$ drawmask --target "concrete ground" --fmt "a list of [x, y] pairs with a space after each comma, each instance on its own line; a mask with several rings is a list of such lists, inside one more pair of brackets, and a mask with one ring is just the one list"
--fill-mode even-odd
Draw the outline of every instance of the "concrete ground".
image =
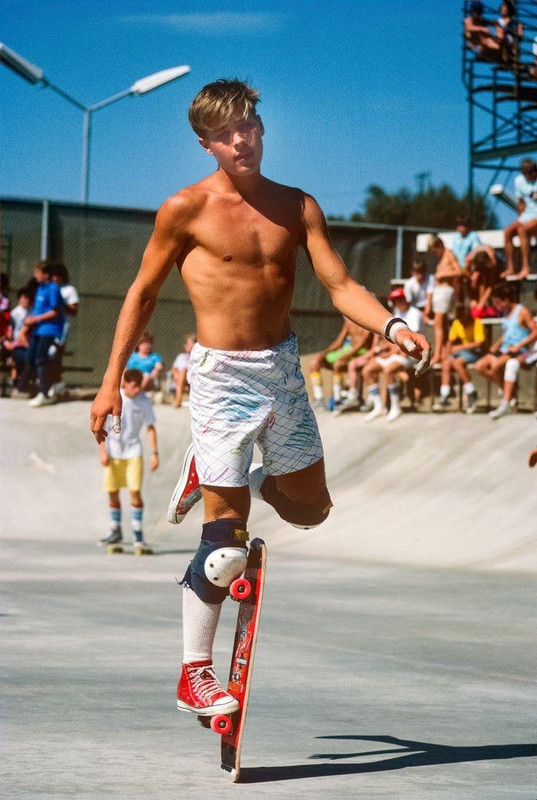
[[[159, 798], [253, 797], [312, 798], [329, 796], [421, 800], [490, 800], [494, 798], [536, 799], [535, 660], [536, 523], [537, 471], [526, 467], [527, 452], [536, 444], [537, 424], [529, 414], [492, 422], [484, 417], [406, 415], [395, 425], [366, 426], [360, 414], [337, 420], [327, 413], [320, 420], [326, 448], [327, 470], [335, 506], [328, 524], [308, 535], [288, 528], [260, 505], [253, 508], [250, 531], [267, 539], [269, 554], [266, 594], [243, 755], [243, 783], [233, 786], [219, 770], [219, 738], [173, 708], [180, 654], [180, 592], [174, 578], [182, 575], [199, 537], [200, 511], [195, 509], [179, 529], [162, 520], [181, 451], [189, 437], [186, 412], [157, 408], [161, 437], [162, 469], [146, 478], [147, 534], [158, 550], [154, 557], [108, 556], [94, 545], [107, 524], [98, 459], [86, 427], [89, 405], [81, 402], [33, 410], [20, 401], [2, 400], [2, 650], [2, 795], [8, 798]], [[227, 673], [236, 606], [227, 602], [216, 644], [215, 663], [222, 678]]]

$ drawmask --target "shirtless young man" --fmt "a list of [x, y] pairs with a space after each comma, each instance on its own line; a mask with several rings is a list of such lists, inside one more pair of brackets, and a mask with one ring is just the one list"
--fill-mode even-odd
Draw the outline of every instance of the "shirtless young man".
[[[237, 703], [219, 684], [212, 669], [212, 648], [221, 606], [231, 582], [244, 569], [251, 487], [287, 521], [302, 529], [318, 525], [328, 516], [331, 503], [325, 480], [323, 452], [314, 415], [309, 405], [300, 368], [296, 341], [289, 324], [297, 246], [303, 246], [317, 275], [340, 312], [360, 326], [384, 334], [427, 367], [430, 349], [427, 340], [396, 321], [368, 292], [353, 281], [329, 239], [325, 219], [315, 200], [300, 190], [275, 183], [260, 175], [264, 128], [256, 110], [257, 92], [241, 82], [221, 80], [204, 87], [192, 103], [188, 117], [203, 149], [217, 160], [217, 171], [168, 199], [161, 207], [138, 274], [127, 295], [118, 322], [108, 368], [91, 410], [91, 428], [98, 443], [104, 440], [107, 415], [121, 415], [120, 382], [125, 363], [152, 315], [160, 287], [175, 265], [185, 283], [195, 312], [198, 341], [192, 352], [190, 371], [193, 445], [184, 463], [184, 484], [175, 521], [180, 521], [199, 493], [204, 497], [204, 522], [200, 547], [184, 576], [183, 611], [184, 659], [178, 690], [178, 708], [208, 716], [236, 711]], [[249, 474], [255, 441], [264, 453], [263, 465]], [[217, 555], [223, 571], [217, 576], [208, 568], [210, 554]]]

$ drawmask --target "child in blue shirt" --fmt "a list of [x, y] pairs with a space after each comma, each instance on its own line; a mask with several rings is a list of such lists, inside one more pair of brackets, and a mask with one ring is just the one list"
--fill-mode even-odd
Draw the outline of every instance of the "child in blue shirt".
[[144, 332], [137, 345], [136, 350], [129, 358], [126, 367], [128, 369], [138, 369], [143, 373], [142, 392], [158, 389], [158, 378], [159, 374], [163, 368], [163, 360], [161, 354], [152, 352], [153, 342], [153, 338], [149, 333]]
[[64, 304], [59, 287], [51, 280], [51, 267], [45, 262], [39, 262], [34, 271], [34, 276], [38, 284], [33, 307], [31, 313], [26, 319], [25, 323], [32, 333], [28, 355], [28, 362], [21, 383], [21, 390], [26, 391], [31, 376], [35, 373], [36, 379], [37, 395], [28, 403], [32, 407], [37, 407], [54, 402], [54, 398], [49, 398], [48, 394], [51, 384], [50, 372], [51, 356], [49, 352], [54, 345], [55, 341], [62, 333], [64, 321], [63, 308]]

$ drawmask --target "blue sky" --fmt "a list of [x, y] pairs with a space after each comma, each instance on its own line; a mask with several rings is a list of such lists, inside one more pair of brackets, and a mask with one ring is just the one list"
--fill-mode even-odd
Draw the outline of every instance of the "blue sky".
[[[342, 0], [246, 1], [88, 0], [0, 0], [0, 40], [45, 71], [47, 78], [88, 106], [121, 91], [143, 76], [179, 64], [190, 64], [191, 74], [144, 97], [129, 97], [94, 114], [90, 202], [155, 209], [169, 195], [204, 176], [213, 167], [188, 125], [187, 110], [192, 97], [206, 83], [218, 77], [237, 76], [250, 80], [261, 93], [260, 111], [266, 127], [264, 173], [275, 180], [303, 188], [316, 196], [327, 214], [348, 214], [361, 209], [366, 186], [376, 182], [388, 190], [416, 186], [415, 173], [431, 170], [434, 183], [447, 182], [463, 192], [467, 175], [467, 109], [461, 75], [461, 4], [455, 0]], [[80, 200], [82, 114], [48, 89], [34, 87], [0, 64], [0, 96], [3, 110], [0, 192], [5, 195]]]

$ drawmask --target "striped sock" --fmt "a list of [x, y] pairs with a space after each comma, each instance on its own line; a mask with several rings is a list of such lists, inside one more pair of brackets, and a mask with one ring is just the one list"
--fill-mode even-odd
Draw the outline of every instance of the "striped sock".
[[110, 523], [110, 530], [115, 531], [119, 529], [121, 525], [121, 508], [109, 507]]
[[131, 519], [132, 529], [135, 536], [136, 541], [143, 541], [142, 525], [143, 513], [143, 507], [137, 507], [131, 506], [130, 513], [131, 511]]

